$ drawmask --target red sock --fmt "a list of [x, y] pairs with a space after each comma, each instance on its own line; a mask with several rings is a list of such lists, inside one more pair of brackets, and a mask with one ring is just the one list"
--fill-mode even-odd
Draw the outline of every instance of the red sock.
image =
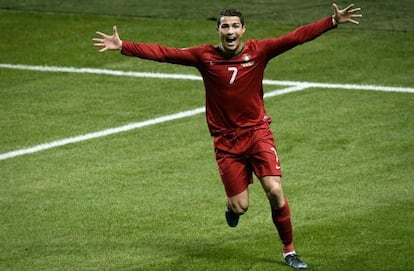
[[278, 208], [272, 208], [272, 218], [274, 225], [275, 225], [282, 243], [283, 247], [283, 253], [288, 253], [294, 251], [293, 240], [293, 233], [290, 215], [290, 210], [287, 199], [285, 197], [285, 203], [282, 207]]

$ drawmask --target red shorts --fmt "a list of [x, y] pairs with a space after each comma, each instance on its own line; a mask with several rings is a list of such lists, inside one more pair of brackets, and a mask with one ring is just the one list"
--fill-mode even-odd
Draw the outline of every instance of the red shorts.
[[254, 127], [237, 129], [233, 132], [228, 133], [214, 137], [215, 154], [221, 178], [224, 185], [227, 196], [232, 197], [242, 192], [247, 189], [249, 184], [253, 183], [253, 173], [259, 178], [266, 176], [281, 176], [281, 169], [276, 147], [274, 141], [273, 135], [267, 123], [262, 125]]

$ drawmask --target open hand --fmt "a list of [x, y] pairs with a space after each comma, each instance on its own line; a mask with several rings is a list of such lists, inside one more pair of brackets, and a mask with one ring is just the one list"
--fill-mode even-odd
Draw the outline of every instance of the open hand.
[[334, 2], [333, 5], [334, 13], [333, 17], [337, 23], [346, 23], [350, 22], [355, 24], [359, 24], [359, 22], [353, 19], [362, 17], [362, 14], [357, 13], [356, 15], [355, 12], [357, 12], [361, 11], [361, 8], [354, 8], [354, 4], [352, 4], [348, 6], [344, 9], [339, 9], [339, 8]]
[[117, 28], [114, 24], [113, 28], [113, 32], [112, 36], [110, 36], [104, 33], [97, 31], [96, 34], [102, 37], [100, 38], [93, 38], [94, 43], [93, 45], [97, 47], [103, 47], [98, 51], [100, 52], [104, 52], [108, 50], [120, 50], [122, 47], [122, 42], [119, 37], [117, 30]]

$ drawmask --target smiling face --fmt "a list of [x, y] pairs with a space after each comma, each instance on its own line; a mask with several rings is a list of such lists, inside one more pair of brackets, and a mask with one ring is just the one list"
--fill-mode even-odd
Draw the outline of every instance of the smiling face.
[[218, 32], [221, 44], [220, 45], [222, 51], [227, 55], [235, 55], [241, 52], [243, 46], [242, 37], [245, 31], [245, 27], [238, 16], [222, 16], [217, 27]]

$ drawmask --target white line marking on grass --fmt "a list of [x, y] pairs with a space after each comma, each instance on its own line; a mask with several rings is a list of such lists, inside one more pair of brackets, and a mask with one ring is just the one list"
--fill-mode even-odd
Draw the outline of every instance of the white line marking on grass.
[[[190, 80], [203, 80], [200, 76], [195, 75], [162, 73], [138, 72], [114, 70], [105, 69], [89, 68], [62, 67], [52, 66], [38, 66], [14, 64], [4, 64], [0, 63], [0, 68], [11, 69], [30, 70], [34, 71], [47, 72], [79, 73], [84, 74], [86, 73], [91, 74], [134, 77], [147, 78], [173, 79]], [[381, 86], [369, 85], [347, 84], [334, 84], [311, 82], [284, 81], [274, 80], [268, 80], [264, 79], [262, 84], [267, 85], [292, 86], [306, 85], [304, 86], [311, 88], [345, 89], [360, 90], [367, 90], [391, 92], [397, 92], [414, 93], [414, 88], [404, 87], [397, 87]]]
[[[195, 109], [186, 111], [179, 112], [174, 114], [167, 115], [152, 119], [140, 122], [133, 123], [118, 127], [104, 130], [83, 135], [72, 137], [38, 145], [36, 146], [0, 154], [0, 160], [5, 160], [11, 158], [41, 151], [65, 145], [79, 142], [102, 137], [141, 128], [148, 126], [162, 123], [192, 116], [205, 112], [205, 107], [200, 107]], [[307, 87], [301, 86], [293, 86], [287, 88], [273, 91], [265, 94], [264, 97], [272, 97], [289, 93], [302, 90]]]
[[116, 128], [112, 128], [100, 131], [78, 136], [72, 137], [38, 145], [36, 146], [0, 154], [0, 160], [3, 160], [18, 156], [37, 152], [61, 146], [97, 138], [119, 133], [128, 131], [148, 126], [170, 121], [183, 118], [192, 116], [206, 111], [204, 107], [200, 107], [195, 109], [181, 112], [156, 118], [140, 122], [133, 123], [122, 126]]
[[318, 88], [337, 89], [360, 90], [369, 90], [376, 91], [391, 92], [414, 93], [414, 88], [404, 87], [395, 87], [385, 86], [369, 85], [347, 84], [334, 84], [326, 83], [308, 82], [290, 81], [268, 80], [266, 79], [262, 81], [264, 85], [269, 85], [292, 86], [298, 86], [303, 85], [309, 88]]
[[91, 68], [60, 67], [54, 66], [37, 66], [13, 64], [0, 64], [0, 68], [11, 69], [27, 70], [43, 72], [52, 72], [69, 73], [92, 74], [102, 75], [123, 76], [132, 77], [149, 78], [172, 79], [197, 80], [203, 80], [200, 76], [195, 75], [181, 74], [153, 73], [149, 72], [141, 72], [125, 71], [105, 69]]
[[[148, 120], [129, 124], [115, 128], [112, 128], [101, 131], [59, 140], [27, 148], [0, 154], [0, 160], [4, 160], [23, 155], [37, 152], [65, 145], [119, 133], [174, 120], [192, 116], [205, 112], [205, 108], [202, 107], [191, 110], [185, 111]], [[87, 68], [61, 67], [45, 66], [33, 66], [25, 65], [3, 64], [0, 63], [0, 68], [13, 69], [29, 70], [45, 72], [55, 72], [100, 74], [104, 75], [123, 76], [150, 78], [175, 79], [192, 80], [201, 80], [200, 76], [193, 75], [177, 74], [138, 72], [129, 72], [114, 70]], [[414, 93], [414, 88], [392, 87], [364, 85], [338, 84], [332, 84], [304, 82], [268, 80], [263, 80], [263, 84], [268, 85], [290, 86], [286, 88], [265, 93], [263, 97], [267, 98], [311, 88], [353, 89], [381, 91], [402, 92]]]
[[269, 92], [263, 94], [264, 98], [268, 98], [281, 95], [290, 93], [304, 90], [305, 89], [309, 87], [304, 84], [301, 85], [293, 86], [287, 88], [276, 90]]

